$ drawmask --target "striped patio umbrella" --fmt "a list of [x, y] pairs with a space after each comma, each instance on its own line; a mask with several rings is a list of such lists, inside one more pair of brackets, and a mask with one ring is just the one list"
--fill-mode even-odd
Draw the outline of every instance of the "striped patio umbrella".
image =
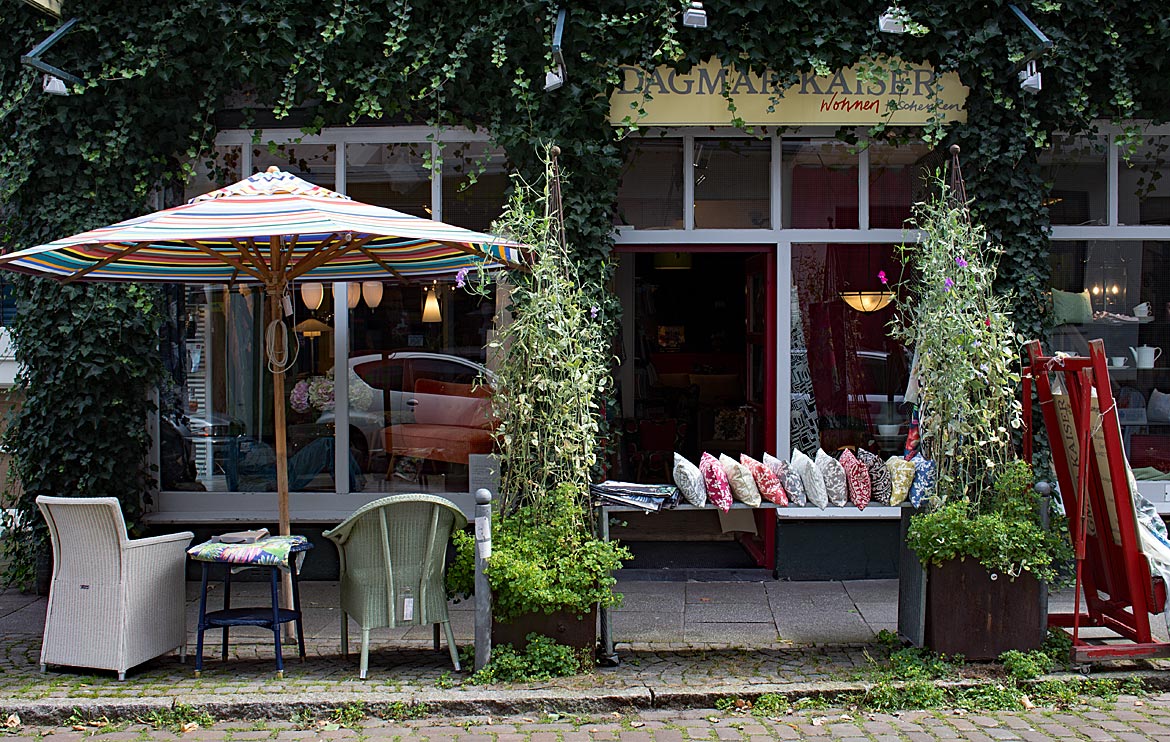
[[[360, 202], [272, 167], [237, 183], [197, 197], [182, 205], [1, 256], [0, 267], [66, 280], [178, 283], [251, 283], [265, 286], [271, 321], [279, 319], [281, 300], [293, 280], [344, 281], [394, 278], [408, 282], [451, 276], [464, 269], [486, 266], [521, 268], [525, 262], [524, 245]], [[284, 369], [272, 363], [274, 370], [275, 444], [280, 533], [289, 534]]]

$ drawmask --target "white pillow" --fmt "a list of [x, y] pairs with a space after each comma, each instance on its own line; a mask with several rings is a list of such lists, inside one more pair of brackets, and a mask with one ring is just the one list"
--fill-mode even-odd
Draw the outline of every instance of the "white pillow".
[[672, 474], [674, 482], [687, 502], [696, 507], [704, 507], [708, 498], [702, 474], [698, 467], [680, 454], [675, 451], [674, 456], [674, 464]]
[[847, 481], [844, 469], [840, 462], [828, 454], [822, 449], [818, 449], [815, 461], [816, 468], [820, 471], [823, 476], [828, 500], [832, 505], [842, 507], [848, 503], [848, 490]]
[[828, 499], [823, 475], [816, 467], [812, 459], [794, 447], [790, 464], [790, 468], [798, 474], [804, 488], [808, 501], [815, 505], [823, 510], [827, 507]]
[[787, 462], [765, 453], [762, 462], [773, 471], [781, 482], [791, 505], [802, 506], [807, 505], [807, 498], [803, 484], [799, 474], [792, 469]]
[[758, 507], [761, 503], [761, 495], [750, 471], [740, 463], [725, 454], [720, 454], [719, 461], [727, 476], [731, 489], [734, 498], [751, 507]]

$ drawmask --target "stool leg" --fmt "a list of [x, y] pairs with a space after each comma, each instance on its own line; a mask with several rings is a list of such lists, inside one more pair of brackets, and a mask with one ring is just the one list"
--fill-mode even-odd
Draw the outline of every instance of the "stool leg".
[[[224, 590], [224, 610], [230, 609], [231, 599], [231, 565], [225, 565]], [[229, 632], [229, 627], [225, 625], [222, 629], [222, 640], [221, 659], [226, 661], [228, 654]]]
[[277, 678], [283, 678], [283, 661], [281, 643], [281, 625], [279, 619], [279, 591], [278, 587], [279, 579], [279, 569], [275, 567], [270, 568], [271, 580], [272, 618], [272, 628], [274, 640], [275, 654], [277, 669]]
[[291, 581], [293, 601], [293, 606], [295, 613], [295, 623], [298, 641], [299, 655], [302, 662], [306, 657], [305, 643], [303, 632], [303, 624], [301, 606], [299, 595], [299, 582], [295, 555], [290, 559]]
[[199, 677], [202, 667], [204, 634], [206, 627], [206, 621], [205, 623], [208, 580], [208, 565], [205, 561], [202, 565], [200, 605], [197, 627], [197, 643], [195, 661], [195, 676]]

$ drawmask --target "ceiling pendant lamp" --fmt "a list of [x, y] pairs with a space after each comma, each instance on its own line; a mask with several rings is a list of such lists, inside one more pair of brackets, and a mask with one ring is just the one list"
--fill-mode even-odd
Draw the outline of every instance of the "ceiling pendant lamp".
[[889, 305], [893, 297], [890, 291], [852, 291], [840, 292], [840, 296], [848, 306], [859, 312], [868, 313], [879, 311]]
[[347, 284], [347, 307], [352, 310], [357, 306], [361, 298], [361, 288], [360, 284], [351, 282]]
[[322, 283], [316, 282], [301, 283], [300, 289], [302, 301], [308, 309], [314, 311], [320, 308], [323, 300], [324, 292], [324, 287]]
[[436, 285], [431, 285], [433, 286], [425, 290], [425, 301], [422, 318], [423, 323], [434, 323], [441, 322], [441, 316], [440, 305], [437, 296]]
[[383, 284], [379, 281], [364, 281], [361, 285], [361, 291], [363, 299], [369, 308], [373, 309], [378, 307], [382, 299], [383, 293]]

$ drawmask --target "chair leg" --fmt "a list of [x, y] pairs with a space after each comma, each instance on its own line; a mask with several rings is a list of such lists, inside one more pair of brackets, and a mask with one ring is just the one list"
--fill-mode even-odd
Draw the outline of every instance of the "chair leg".
[[43, 663], [41, 664], [40, 665], [40, 672], [42, 673], [46, 673], [47, 671], [47, 665]]
[[348, 635], [349, 619], [348, 614], [343, 610], [341, 613], [341, 630], [340, 634], [341, 638], [341, 646], [343, 657], [347, 659], [349, 656], [348, 645], [349, 639]]
[[363, 627], [359, 670], [359, 678], [363, 680], [367, 679], [368, 668], [369, 635], [370, 629]]
[[187, 643], [185, 639], [179, 648], [179, 655], [181, 664], [185, 664], [187, 655]]
[[118, 674], [118, 680], [120, 681], [124, 681], [125, 679], [125, 672], [123, 671], [119, 671]]
[[433, 643], [435, 651], [440, 651], [440, 625], [437, 623], [432, 625], [433, 631]]
[[[442, 623], [445, 631], [449, 652], [456, 672], [461, 671], [458, 655], [458, 649], [456, 645], [453, 630], [449, 620]], [[436, 631], [438, 626], [436, 623]]]

